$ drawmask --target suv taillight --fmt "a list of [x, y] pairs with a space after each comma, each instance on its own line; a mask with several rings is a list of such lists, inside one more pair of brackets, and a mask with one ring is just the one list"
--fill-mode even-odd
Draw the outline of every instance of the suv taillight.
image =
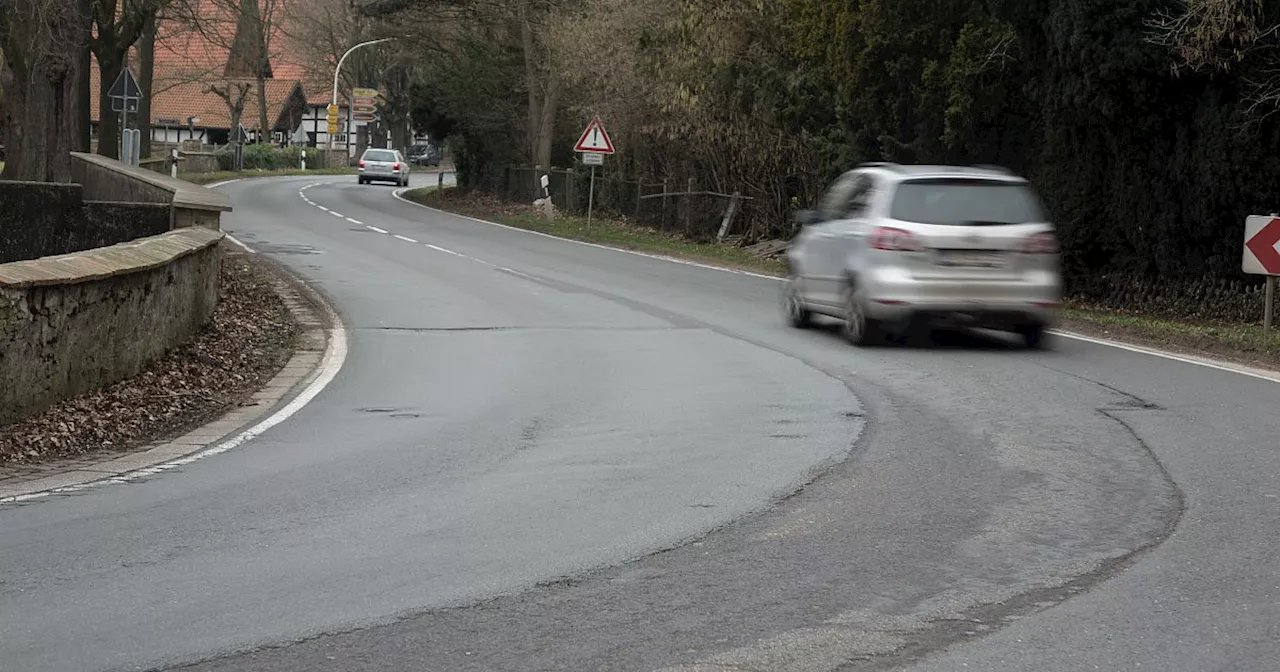
[[400, 164], [401, 163], [397, 162], [393, 164], [393, 171], [399, 171], [400, 169]]
[[358, 167], [360, 168], [364, 168], [365, 166], [366, 165], [364, 160], [360, 160], [358, 163]]
[[1060, 245], [1055, 235], [1049, 232], [1044, 232], [1030, 235], [1023, 241], [1022, 248], [1023, 252], [1029, 254], [1057, 254], [1060, 250]]
[[879, 227], [871, 233], [869, 245], [872, 249], [888, 251], [919, 251], [923, 248], [910, 232], [900, 229], [889, 227]]

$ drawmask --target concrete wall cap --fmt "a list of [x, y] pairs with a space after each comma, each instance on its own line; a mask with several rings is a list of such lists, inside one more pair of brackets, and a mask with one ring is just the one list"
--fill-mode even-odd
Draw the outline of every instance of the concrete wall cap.
[[226, 236], [222, 232], [206, 228], [181, 228], [158, 235], [107, 247], [31, 260], [0, 264], [0, 288], [17, 288], [89, 282], [115, 276], [148, 270], [169, 264], [177, 259], [218, 244]]
[[173, 194], [172, 204], [176, 208], [182, 208], [223, 212], [232, 211], [232, 205], [230, 199], [227, 195], [209, 188], [138, 167], [128, 166], [109, 158], [89, 153], [71, 152], [72, 156], [84, 161], [117, 173], [125, 174], [135, 179], [167, 191]]

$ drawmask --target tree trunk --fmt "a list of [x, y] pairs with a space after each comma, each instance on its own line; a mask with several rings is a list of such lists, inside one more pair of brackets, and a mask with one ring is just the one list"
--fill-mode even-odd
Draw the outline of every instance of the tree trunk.
[[6, 98], [3, 113], [6, 119], [5, 143], [7, 155], [3, 176], [7, 179], [60, 182], [72, 181], [70, 153], [79, 142], [81, 135], [82, 50], [90, 30], [91, 17], [80, 0], [57, 0], [56, 12], [45, 13], [59, 18], [43, 26], [49, 38], [33, 45], [14, 39], [15, 34], [27, 38], [34, 30], [21, 22], [24, 17], [41, 15], [31, 5], [32, 0], [18, 0], [10, 15], [0, 20], [0, 48], [5, 51], [7, 70], [3, 75], [6, 86]]
[[526, 129], [529, 160], [535, 165], [532, 175], [534, 193], [541, 197], [542, 191], [539, 171], [549, 169], [549, 165], [539, 164], [540, 136], [542, 110], [538, 94], [536, 54], [531, 23], [527, 14], [528, 8], [521, 3], [519, 17], [522, 47], [525, 66], [528, 114], [527, 129]]
[[541, 107], [541, 116], [538, 129], [537, 160], [539, 164], [545, 166], [545, 171], [551, 169], [553, 143], [556, 117], [560, 92], [559, 80], [554, 74], [548, 73], [546, 86]]
[[141, 94], [137, 116], [140, 133], [140, 157], [149, 159], [152, 155], [151, 103], [152, 104], [151, 92], [154, 82], [155, 46], [157, 31], [157, 18], [153, 12], [145, 19], [138, 44], [139, 56], [139, 72], [138, 77]]
[[[81, 56], [77, 115], [80, 128], [76, 144], [76, 151], [87, 153], [92, 151], [92, 96], [91, 92], [92, 86], [91, 78], [92, 62], [92, 52], [86, 45], [80, 52]], [[82, 0], [87, 8], [89, 0]]]
[[268, 118], [268, 103], [266, 95], [266, 80], [260, 69], [256, 80], [258, 103], [258, 124], [259, 130], [258, 143], [272, 143], [272, 129], [269, 125]]
[[119, 147], [121, 113], [112, 109], [112, 100], [107, 94], [124, 68], [123, 59], [115, 57], [112, 48], [98, 49], [97, 57], [100, 71], [99, 96], [99, 118], [97, 154], [114, 159], [120, 158]]

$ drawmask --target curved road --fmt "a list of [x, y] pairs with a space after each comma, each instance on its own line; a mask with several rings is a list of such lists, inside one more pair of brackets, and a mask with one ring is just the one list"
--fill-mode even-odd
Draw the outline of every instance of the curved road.
[[1048, 353], [1017, 350], [998, 337], [954, 336], [938, 347], [854, 350], [828, 330], [790, 331], [777, 315], [777, 281], [567, 242], [431, 211], [393, 199], [390, 189], [326, 177], [227, 184], [237, 207], [223, 225], [252, 248], [283, 262], [326, 292], [343, 315], [351, 342], [346, 364], [333, 383], [298, 414], [236, 450], [147, 479], [0, 509], [0, 667], [24, 671], [157, 669], [188, 664], [203, 670], [786, 670], [885, 669], [1086, 670], [1090, 669], [1265, 670], [1280, 658], [1280, 418], [1280, 384], [1254, 377], [1069, 339]]

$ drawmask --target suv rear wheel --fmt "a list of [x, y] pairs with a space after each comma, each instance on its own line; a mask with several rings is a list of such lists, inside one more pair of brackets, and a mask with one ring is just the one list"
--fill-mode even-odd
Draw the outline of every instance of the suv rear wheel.
[[1032, 349], [1044, 349], [1047, 345], [1047, 327], [1042, 324], [1024, 325], [1018, 329], [1018, 333], [1023, 339], [1026, 346]]
[[795, 277], [787, 278], [783, 294], [783, 309], [788, 323], [794, 328], [805, 328], [811, 325], [812, 313], [805, 306], [800, 294]]
[[858, 347], [875, 344], [883, 339], [882, 324], [866, 315], [859, 293], [852, 285], [845, 290], [842, 333], [849, 342]]

